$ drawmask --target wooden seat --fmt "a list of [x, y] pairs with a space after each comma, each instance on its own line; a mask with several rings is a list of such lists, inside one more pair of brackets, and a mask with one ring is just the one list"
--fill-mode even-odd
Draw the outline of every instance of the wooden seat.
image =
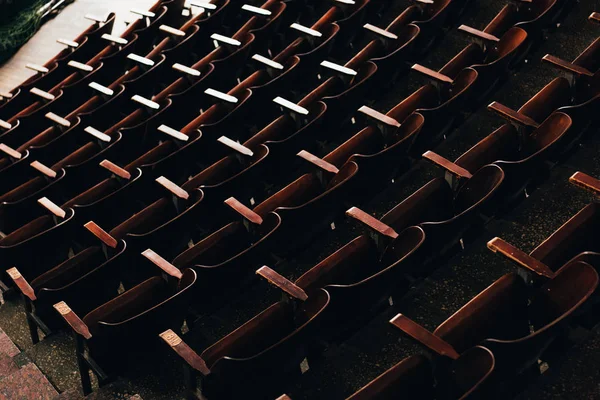
[[55, 304], [55, 308], [76, 333], [77, 347], [77, 354], [84, 393], [91, 393], [90, 370], [96, 374], [101, 383], [107, 380], [110, 374], [117, 372], [125, 367], [120, 356], [142, 351], [152, 345], [160, 332], [169, 327], [175, 327], [178, 331], [186, 316], [188, 297], [196, 282], [196, 273], [189, 268], [180, 273], [175, 267], [173, 273], [178, 272], [166, 280], [158, 276], [153, 276], [89, 312], [81, 320], [65, 301]]

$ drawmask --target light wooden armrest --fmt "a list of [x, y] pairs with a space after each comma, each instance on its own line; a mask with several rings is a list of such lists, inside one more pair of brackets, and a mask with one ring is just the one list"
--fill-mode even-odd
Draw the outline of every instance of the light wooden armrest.
[[182, 272], [176, 267], [163, 258], [151, 249], [147, 249], [141, 253], [142, 255], [162, 270], [168, 275], [173, 277], [179, 280], [182, 278]]
[[592, 12], [589, 17], [589, 20], [598, 23], [600, 23], [600, 13], [598, 12]]
[[50, 120], [56, 124], [66, 128], [69, 128], [71, 125], [70, 121], [64, 118], [59, 116], [53, 112], [49, 112], [45, 114], [45, 117]]
[[189, 140], [189, 136], [181, 132], [166, 125], [162, 124], [156, 129], [160, 132], [172, 137], [173, 138], [185, 142]]
[[158, 110], [161, 106], [159, 104], [153, 101], [143, 97], [139, 95], [135, 95], [130, 99], [146, 107], [154, 110]]
[[327, 172], [334, 174], [338, 174], [339, 170], [336, 166], [304, 150], [302, 150], [296, 155], [312, 164], [321, 170]]
[[376, 34], [381, 37], [385, 39], [397, 40], [398, 36], [384, 29], [378, 27], [372, 24], [367, 23], [362, 27], [365, 29]]
[[246, 220], [253, 224], [258, 225], [262, 225], [263, 221], [262, 217], [246, 206], [233, 197], [230, 197], [223, 202], [233, 209], [237, 213], [243, 217]]
[[423, 154], [423, 158], [430, 161], [435, 164], [443, 168], [447, 171], [456, 176], [462, 178], [471, 179], [472, 175], [469, 171], [452, 162], [432, 151], [428, 151]]
[[85, 228], [100, 240], [106, 245], [112, 248], [116, 248], [118, 243], [117, 240], [99, 226], [93, 221], [90, 221], [83, 225]]
[[252, 13], [258, 16], [269, 16], [272, 14], [270, 10], [254, 6], [248, 4], [244, 4], [241, 8], [241, 9]]
[[206, 9], [211, 10], [215, 10], [217, 6], [216, 5], [209, 2], [211, 0], [190, 0], [189, 3], [192, 6]]
[[49, 69], [47, 67], [40, 65], [32, 63], [27, 63], [26, 66], [26, 68], [42, 74], [48, 73], [49, 71]]
[[35, 301], [36, 297], [33, 289], [25, 278], [21, 274], [16, 267], [12, 267], [6, 271], [9, 276], [23, 294], [25, 296], [31, 301]]
[[276, 400], [293, 400], [286, 394], [282, 394], [284, 395], [279, 396]]
[[308, 115], [309, 111], [305, 108], [298, 105], [297, 104], [290, 101], [279, 96], [277, 96], [277, 97], [273, 99], [273, 102], [295, 113], [302, 115]]
[[115, 44], [124, 45], [125, 45], [129, 42], [126, 39], [116, 36], [109, 34], [104, 34], [100, 37], [103, 39], [111, 42]]
[[166, 189], [171, 193], [177, 197], [185, 200], [189, 199], [189, 193], [182, 188], [163, 176], [156, 179], [157, 184], [158, 183]]
[[91, 88], [99, 92], [103, 95], [107, 96], [111, 96], [115, 93], [114, 92], [113, 90], [109, 88], [99, 84], [96, 82], [91, 82], [87, 85]]
[[268, 58], [258, 54], [253, 54], [252, 59], [261, 63], [265, 65], [270, 68], [278, 70], [283, 70], [284, 66], [281, 64]]
[[192, 77], [197, 77], [201, 75], [200, 71], [197, 70], [179, 63], [175, 63], [172, 67], [173, 69], [188, 75]]
[[528, 126], [534, 128], [538, 128], [540, 124], [531, 118], [495, 101], [488, 105], [487, 109], [497, 114], [510, 122], [516, 123], [520, 125]]
[[207, 88], [204, 93], [211, 96], [216, 98], [219, 100], [234, 104], [238, 102], [238, 99], [235, 97], [226, 93], [221, 92], [211, 88]]
[[62, 38], [60, 38], [56, 40], [56, 42], [72, 48], [77, 48], [79, 45], [80, 44], [74, 41]]
[[12, 158], [18, 159], [22, 159], [22, 154], [7, 145], [3, 143], [0, 143], [0, 151]]
[[169, 329], [159, 335], [161, 339], [169, 345], [189, 366], [200, 373], [204, 376], [210, 375], [210, 371], [204, 360], [179, 337], [176, 333]]
[[54, 100], [55, 98], [56, 97], [52, 94], [36, 87], [34, 87], [30, 89], [30, 93], [35, 95], [45, 100], [50, 101]]
[[37, 200], [40, 205], [41, 205], [49, 211], [56, 216], [60, 218], [64, 218], [66, 216], [66, 212], [61, 208], [53, 202], [46, 197], [43, 197]]
[[0, 128], [7, 130], [8, 130], [12, 129], [12, 124], [9, 123], [1, 119], [0, 120]]
[[126, 170], [122, 168], [108, 160], [106, 160], [106, 159], [99, 163], [99, 165], [119, 177], [127, 180], [131, 179], [131, 174]]
[[72, 60], [71, 60], [66, 64], [71, 67], [79, 70], [85, 72], [89, 72], [93, 71], [93, 67], [89, 65], [79, 62]]
[[461, 31], [466, 33], [479, 39], [485, 40], [486, 41], [495, 43], [500, 41], [500, 39], [499, 38], [495, 36], [480, 30], [476, 29], [466, 25], [460, 25], [458, 29]]
[[576, 75], [581, 76], [587, 76], [591, 77], [595, 75], [590, 71], [582, 67], [566, 61], [552, 55], [548, 54], [542, 57], [542, 60], [547, 62], [563, 70]]
[[134, 14], [149, 18], [153, 18], [157, 15], [153, 12], [136, 8], [132, 8], [131, 10], [130, 8], [130, 12]]
[[92, 14], [86, 14], [85, 13], [84, 18], [89, 20], [92, 21], [97, 24], [104, 23], [106, 22], [106, 17], [104, 18], [102, 18]]
[[389, 322], [393, 325], [409, 336], [416, 340], [430, 349], [440, 355], [449, 357], [454, 360], [458, 359], [460, 356], [456, 350], [448, 343], [405, 316], [402, 314], [398, 314]]
[[450, 84], [453, 83], [453, 79], [436, 71], [433, 70], [419, 64], [413, 64], [412, 69], [420, 73], [435, 82]]
[[357, 72], [356, 71], [352, 69], [332, 62], [325, 60], [320, 63], [321, 66], [346, 75], [351, 76], [356, 76]]
[[237, 47], [241, 46], [242, 43], [238, 40], [219, 34], [215, 33], [210, 36], [210, 38], [216, 41], [230, 46]]
[[73, 312], [67, 304], [63, 301], [60, 302], [53, 305], [53, 306], [74, 331], [76, 333], [80, 335], [87, 340], [91, 339], [92, 335], [90, 332], [88, 327], [75, 312]]
[[320, 32], [305, 26], [298, 23], [291, 23], [290, 28], [294, 29], [309, 36], [314, 37], [322, 37], [322, 35]]
[[252, 150], [241, 144], [225, 136], [222, 136], [216, 140], [238, 153], [242, 155], [251, 157], [253, 154]]
[[55, 178], [57, 175], [56, 171], [53, 170], [38, 161], [34, 161], [29, 165], [44, 175], [50, 178]]
[[306, 301], [308, 297], [304, 290], [275, 271], [267, 266], [263, 266], [256, 271], [256, 274], [264, 278], [271, 284], [279, 288], [284, 292], [297, 299], [302, 301]]
[[170, 26], [166, 25], [162, 24], [164, 25], [160, 25], [159, 30], [160, 30], [172, 36], [177, 37], [183, 37], [185, 36], [185, 32], [181, 30], [174, 28]]
[[597, 195], [600, 195], [600, 180], [581, 172], [577, 172], [572, 175], [568, 180], [575, 185], [585, 189]]
[[548, 266], [519, 249], [510, 244], [499, 237], [495, 237], [487, 243], [487, 247], [494, 252], [498, 252], [514, 262], [540, 276], [552, 279], [556, 275]]
[[346, 211], [346, 215], [354, 219], [381, 235], [394, 239], [398, 238], [398, 233], [391, 227], [356, 207], [353, 207]]
[[357, 111], [369, 117], [374, 119], [378, 122], [388, 126], [395, 127], [397, 128], [401, 126], [400, 122], [367, 106], [361, 106]]

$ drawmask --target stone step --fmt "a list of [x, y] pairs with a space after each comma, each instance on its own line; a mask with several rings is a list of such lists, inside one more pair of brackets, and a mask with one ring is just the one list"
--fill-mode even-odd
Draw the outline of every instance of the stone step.
[[12, 358], [13, 357], [20, 353], [20, 351], [7, 334], [0, 328], [0, 354], [2, 354]]
[[0, 354], [0, 381], [5, 377], [9, 376], [19, 370], [19, 366], [15, 362], [12, 357], [6, 354]]
[[34, 363], [29, 363], [24, 366], [10, 375], [3, 378], [0, 382], [0, 400], [28, 399], [45, 400], [52, 400], [59, 394], [52, 385]]

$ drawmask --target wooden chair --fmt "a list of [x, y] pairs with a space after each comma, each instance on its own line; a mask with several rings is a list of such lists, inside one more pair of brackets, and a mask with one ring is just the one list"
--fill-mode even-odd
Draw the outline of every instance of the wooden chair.
[[364, 400], [368, 399], [383, 400], [394, 399], [401, 395], [410, 395], [418, 393], [419, 398], [428, 399], [462, 399], [483, 398], [486, 393], [487, 380], [494, 369], [495, 357], [487, 348], [480, 346], [475, 346], [462, 354], [447, 365], [443, 365], [434, 372], [432, 371], [433, 365], [429, 359], [420, 355], [408, 357], [392, 367], [351, 396], [347, 400]]
[[[467, 232], [477, 227], [482, 221], [481, 212], [494, 203], [504, 179], [504, 175], [501, 169], [494, 165], [488, 165], [469, 177], [464, 174], [465, 182], [453, 189], [451, 185], [442, 178], [435, 178], [392, 209], [382, 217], [380, 221], [375, 219], [356, 207], [350, 209], [345, 213], [359, 222], [377, 234], [381, 239], [385, 243], [397, 233], [412, 225], [418, 225], [424, 232], [426, 237], [427, 259], [423, 261], [428, 264], [435, 258], [445, 253], [459, 243], [464, 246], [463, 238]], [[413, 272], [417, 276], [422, 275], [428, 270], [421, 268]]]
[[31, 280], [43, 273], [51, 266], [56, 264], [58, 260], [64, 259], [71, 246], [70, 240], [64, 238], [70, 238], [74, 228], [74, 211], [70, 209], [63, 210], [46, 198], [40, 198], [38, 202], [41, 210], [38, 217], [10, 232], [5, 232], [0, 242], [0, 254], [4, 271], [16, 266], [26, 279]]
[[[556, 273], [548, 273], [549, 269], [540, 263], [530, 263], [519, 263], [534, 270], [536, 284], [530, 287], [516, 273], [506, 274], [469, 302], [431, 333], [401, 314], [397, 316], [391, 321], [394, 325], [438, 354], [455, 358], [461, 354], [479, 344], [490, 350], [495, 357], [494, 379], [509, 382], [527, 369], [535, 366], [550, 343], [558, 336], [573, 313], [583, 304], [596, 288], [598, 283], [598, 275], [590, 265], [583, 262], [576, 262], [565, 265]], [[495, 239], [487, 245], [495, 248], [499, 241]], [[574, 281], [579, 282], [576, 288], [572, 285]], [[494, 314], [494, 319], [489, 318], [490, 313]]]
[[111, 374], [124, 370], [123, 356], [147, 349], [156, 339], [157, 334], [169, 328], [179, 331], [187, 312], [188, 297], [196, 282], [196, 273], [190, 269], [180, 271], [149, 249], [144, 252], [147, 262], [158, 266], [167, 276], [166, 280], [160, 276], [153, 276], [89, 312], [81, 318], [63, 301], [55, 304], [54, 308], [73, 330], [76, 338], [76, 351], [84, 394], [89, 394], [92, 390], [89, 373], [90, 369], [97, 376], [101, 386], [109, 380]]

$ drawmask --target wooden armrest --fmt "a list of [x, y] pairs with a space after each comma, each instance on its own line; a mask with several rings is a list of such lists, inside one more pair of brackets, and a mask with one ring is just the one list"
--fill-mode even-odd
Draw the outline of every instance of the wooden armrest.
[[469, 179], [473, 176], [469, 171], [452, 162], [432, 151], [427, 151], [422, 156], [424, 159], [428, 160], [437, 165], [443, 168], [452, 174], [458, 177], [463, 178]]
[[312, 164], [321, 170], [334, 174], [338, 174], [339, 170], [336, 166], [304, 150], [303, 150], [296, 154], [298, 156]]
[[0, 143], [0, 151], [11, 157], [17, 159], [21, 159], [23, 155], [19, 152], [13, 149], [7, 145], [3, 143]]
[[63, 301], [55, 304], [52, 306], [58, 311], [61, 316], [70, 326], [76, 333], [80, 335], [87, 340], [91, 339], [92, 335], [89, 330], [88, 326], [84, 323], [78, 315], [73, 312], [67, 304]]
[[259, 16], [269, 16], [272, 14], [271, 11], [266, 9], [246, 4], [245, 4], [240, 8], [243, 10], [251, 12]]
[[581, 172], [577, 172], [569, 178], [570, 182], [595, 194], [600, 196], [600, 180], [599, 180]]
[[519, 265], [531, 271], [540, 276], [552, 279], [556, 275], [548, 266], [519, 249], [513, 246], [499, 237], [495, 237], [487, 243], [487, 247], [494, 252], [498, 252]]
[[190, 0], [188, 3], [192, 6], [206, 9], [211, 10], [212, 10], [216, 9], [216, 5], [209, 2], [211, 0]]
[[252, 150], [241, 144], [225, 136], [222, 136], [217, 139], [217, 141], [223, 144], [233, 150], [242, 155], [251, 157], [253, 154]]
[[252, 57], [253, 60], [260, 62], [264, 64], [268, 67], [279, 70], [285, 69], [283, 65], [268, 58], [258, 54], [254, 54]]
[[66, 212], [61, 208], [53, 202], [46, 197], [43, 197], [39, 199], [38, 198], [37, 202], [44, 207], [53, 214], [58, 217], [63, 218], [66, 216]]
[[131, 174], [126, 170], [122, 168], [108, 160], [106, 160], [106, 159], [99, 163], [99, 165], [119, 177], [127, 180], [131, 179]]
[[60, 38], [56, 40], [56, 42], [72, 48], [77, 48], [79, 45], [80, 44], [74, 41], [61, 38]]
[[325, 60], [320, 63], [321, 66], [349, 76], [356, 76], [357, 72], [356, 71], [352, 69], [332, 62]]
[[59, 116], [52, 112], [45, 113], [45, 117], [58, 125], [62, 126], [66, 128], [70, 127], [71, 125], [70, 121], [64, 118]]
[[125, 45], [129, 42], [124, 38], [113, 35], [104, 33], [101, 37], [103, 39], [111, 42], [115, 44], [124, 45]]
[[108, 96], [112, 96], [115, 92], [113, 90], [109, 88], [99, 84], [96, 82], [92, 82], [88, 84], [89, 87], [99, 92], [104, 95]]
[[215, 33], [210, 36], [210, 38], [218, 42], [220, 42], [227, 45], [237, 47], [241, 46], [242, 43], [238, 40], [219, 34]]
[[362, 106], [357, 110], [361, 113], [369, 117], [374, 119], [383, 124], [397, 128], [401, 126], [400, 122], [394, 119], [367, 106]]
[[415, 64], [410, 68], [422, 74], [427, 77], [436, 82], [445, 83], [453, 83], [453, 80], [449, 77], [419, 64]]
[[50, 101], [54, 100], [55, 98], [56, 97], [52, 94], [37, 88], [38, 87], [34, 87], [30, 89], [30, 93], [31, 93], [45, 100]]
[[185, 32], [181, 30], [174, 28], [170, 26], [164, 24], [159, 26], [159, 30], [160, 30], [173, 36], [179, 37], [183, 37], [185, 36]]
[[49, 70], [48, 68], [41, 65], [36, 64], [32, 63], [27, 63], [26, 66], [26, 68], [34, 71], [40, 73], [44, 74], [49, 72]]
[[89, 72], [93, 71], [93, 67], [89, 65], [79, 62], [72, 60], [71, 60], [66, 64], [71, 67], [79, 70], [85, 72]]
[[53, 170], [38, 161], [34, 161], [29, 165], [44, 175], [50, 178], [55, 178], [57, 175], [56, 171]]
[[497, 114], [503, 118], [511, 122], [517, 123], [521, 125], [528, 126], [534, 128], [538, 128], [540, 124], [531, 118], [514, 110], [498, 102], [495, 101], [488, 105], [487, 109]]
[[566, 61], [552, 55], [546, 54], [541, 60], [548, 62], [557, 67], [568, 72], [581, 76], [587, 76], [592, 77], [594, 74], [590, 71], [582, 67]]
[[234, 104], [238, 102], [237, 98], [226, 93], [221, 92], [211, 88], [209, 88], [204, 91], [205, 95], [206, 94], [216, 98], [222, 101], [223, 101]]
[[23, 294], [25, 296], [31, 301], [35, 301], [36, 297], [33, 289], [27, 281], [21, 274], [16, 267], [12, 267], [6, 271], [9, 276]]
[[138, 55], [134, 53], [127, 54], [127, 58], [140, 64], [144, 66], [146, 66], [150, 67], [154, 65], [154, 61], [145, 57]]
[[298, 23], [291, 23], [290, 28], [294, 29], [300, 32], [313, 37], [322, 37], [322, 34], [318, 31], [305, 26]]
[[163, 176], [160, 177], [156, 179], [157, 184], [158, 183], [165, 188], [174, 195], [182, 199], [187, 200], [189, 197], [189, 193], [182, 188]]
[[159, 104], [153, 101], [143, 97], [139, 95], [135, 95], [130, 99], [144, 106], [154, 110], [158, 110], [160, 106]]
[[500, 40], [499, 38], [495, 36], [485, 32], [471, 27], [466, 25], [460, 25], [458, 29], [461, 31], [466, 33], [477, 38], [490, 42], [499, 42]]
[[428, 331], [420, 325], [416, 323], [402, 314], [398, 314], [389, 322], [406, 334], [440, 355], [449, 357], [454, 360], [458, 359], [460, 356], [456, 350], [448, 343], [432, 333]]
[[381, 37], [387, 39], [397, 40], [398, 36], [384, 29], [378, 27], [374, 25], [368, 23], [363, 26], [364, 30], [365, 29], [376, 34]]
[[99, 226], [93, 221], [90, 221], [83, 225], [86, 229], [99, 239], [106, 245], [112, 248], [116, 248], [118, 243], [117, 240]]
[[276, 400], [293, 400], [286, 394], [282, 394], [284, 395], [279, 396]]
[[598, 12], [592, 12], [589, 17], [589, 20], [598, 23], [600, 23], [600, 13]]
[[91, 14], [86, 14], [85, 13], [84, 18], [94, 22], [98, 24], [107, 22], [106, 21], [106, 18], [101, 18], [95, 15]]
[[186, 74], [193, 77], [197, 77], [201, 75], [200, 71], [199, 71], [195, 69], [191, 68], [179, 63], [174, 63], [176, 64], [173, 64], [172, 68], [178, 71]]
[[243, 218], [256, 225], [261, 225], [263, 221], [262, 217], [246, 206], [233, 197], [230, 197], [223, 202], [233, 209], [236, 213], [240, 214]]
[[425, 4], [434, 4], [434, 1], [432, 0], [414, 0], [415, 2]]
[[298, 105], [297, 104], [290, 101], [279, 96], [277, 96], [277, 97], [273, 99], [273, 102], [295, 113], [303, 115], [308, 115], [309, 111], [305, 108]]
[[182, 272], [176, 267], [163, 258], [151, 249], [147, 249], [141, 253], [142, 255], [162, 270], [168, 275], [173, 277], [179, 280], [182, 278]]
[[10, 130], [12, 127], [13, 126], [9, 123], [1, 119], [0, 120], [0, 128], [2, 128], [6, 130]]
[[89, 126], [84, 129], [84, 131], [99, 140], [108, 143], [113, 139], [108, 135], [96, 129], [91, 126]]
[[204, 360], [180, 338], [176, 333], [169, 329], [159, 335], [163, 341], [167, 343], [190, 367], [199, 372], [204, 376], [210, 375], [210, 371]]
[[149, 18], [153, 18], [157, 15], [155, 13], [150, 11], [138, 9], [137, 8], [133, 8], [129, 10], [131, 11], [130, 12], [134, 14]]
[[168, 126], [163, 124], [164, 125], [160, 125], [157, 129], [158, 131], [172, 137], [173, 138], [177, 140], [183, 141], [185, 142], [189, 140], [189, 136], [183, 133]]
[[365, 225], [369, 228], [373, 230], [377, 233], [390, 238], [394, 239], [398, 237], [398, 233], [391, 227], [356, 207], [353, 207], [346, 211], [346, 215], [356, 220]]
[[9, 92], [0, 91], [0, 95], [1, 97], [9, 99], [13, 97], [13, 94]]
[[256, 274], [264, 278], [271, 284], [279, 288], [284, 292], [297, 299], [302, 301], [306, 301], [308, 297], [304, 290], [278, 273], [267, 266], [263, 266], [256, 271]]

